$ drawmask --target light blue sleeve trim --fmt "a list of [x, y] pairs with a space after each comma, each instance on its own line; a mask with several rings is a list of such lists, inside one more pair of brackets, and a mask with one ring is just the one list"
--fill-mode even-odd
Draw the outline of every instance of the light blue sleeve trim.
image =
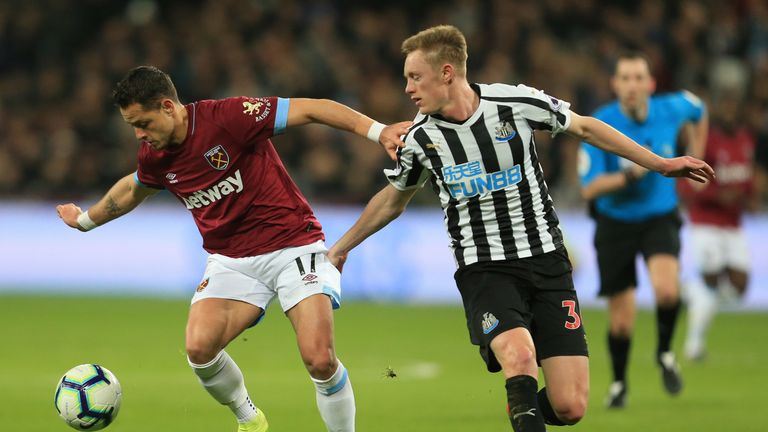
[[136, 184], [144, 188], [148, 188], [157, 190], [161, 190], [165, 189], [163, 187], [151, 186], [145, 184], [140, 181], [138, 177], [138, 171], [135, 171], [134, 174], [133, 178]]
[[134, 172], [134, 181], [140, 186], [147, 188], [148, 186], [144, 184], [139, 180], [138, 175], [138, 171]]
[[673, 94], [674, 99], [673, 100], [675, 104], [680, 110], [685, 121], [699, 122], [706, 111], [706, 106], [700, 98], [694, 94], [686, 90], [684, 90]]
[[288, 112], [290, 103], [290, 99], [277, 97], [277, 107], [275, 116], [274, 127], [274, 135], [278, 135], [283, 133], [286, 129], [287, 125]]

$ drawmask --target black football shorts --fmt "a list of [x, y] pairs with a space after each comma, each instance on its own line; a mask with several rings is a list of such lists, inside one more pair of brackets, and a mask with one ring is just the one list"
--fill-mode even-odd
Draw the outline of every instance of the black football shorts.
[[661, 254], [668, 254], [678, 257], [680, 250], [680, 240], [679, 235], [682, 221], [677, 211], [674, 211], [642, 222], [626, 222], [620, 221], [600, 215], [596, 217], [596, 228], [594, 240], [600, 277], [599, 296], [608, 297], [620, 293], [631, 287], [637, 287], [636, 256], [641, 253], [645, 260], [654, 255]]
[[561, 248], [552, 252], [521, 259], [475, 263], [459, 269], [454, 276], [462, 297], [471, 342], [477, 345], [489, 371], [496, 372], [502, 369], [490, 348], [491, 339], [504, 331], [520, 327], [530, 330], [535, 345], [537, 361], [555, 356], [574, 355], [587, 356], [588, 352], [585, 333], [576, 292], [572, 280], [572, 267], [566, 251]]

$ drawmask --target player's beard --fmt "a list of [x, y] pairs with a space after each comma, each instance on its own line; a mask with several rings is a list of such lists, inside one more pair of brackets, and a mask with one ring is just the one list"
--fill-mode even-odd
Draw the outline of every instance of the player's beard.
[[178, 147], [179, 143], [175, 142], [173, 138], [173, 132], [171, 131], [168, 135], [157, 140], [155, 142], [159, 144], [155, 149], [158, 150], [171, 150]]

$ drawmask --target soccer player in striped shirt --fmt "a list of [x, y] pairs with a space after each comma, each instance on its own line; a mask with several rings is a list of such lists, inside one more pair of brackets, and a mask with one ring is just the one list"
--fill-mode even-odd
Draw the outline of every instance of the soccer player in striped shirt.
[[144, 66], [132, 69], [117, 85], [113, 97], [126, 123], [132, 126], [139, 142], [137, 171], [119, 180], [101, 200], [85, 212], [71, 203], [56, 207], [65, 224], [85, 232], [130, 212], [148, 197], [166, 188], [190, 211], [203, 238], [203, 248], [210, 253], [203, 278], [193, 296], [186, 329], [186, 349], [189, 363], [203, 386], [217, 402], [228, 406], [237, 418], [239, 432], [265, 432], [268, 426], [265, 416], [250, 400], [241, 370], [224, 349], [238, 335], [261, 320], [269, 304], [276, 299], [295, 329], [300, 354], [316, 390], [316, 404], [329, 431], [353, 432], [355, 428], [355, 399], [347, 371], [336, 356], [334, 345], [332, 309], [340, 307], [340, 273], [326, 259], [323, 230], [307, 202], [286, 171], [269, 139], [291, 127], [315, 122], [356, 133], [382, 143], [393, 159], [410, 122], [385, 126], [345, 106], [329, 100], [264, 97], [236, 97], [181, 104], [170, 77], [155, 67]]
[[[576, 424], [585, 413], [588, 394], [588, 357], [585, 334], [568, 259], [558, 221], [536, 154], [533, 131], [565, 132], [669, 176], [684, 176], [704, 182], [713, 175], [708, 164], [690, 157], [667, 159], [657, 156], [602, 122], [573, 113], [567, 103], [525, 85], [469, 84], [466, 75], [467, 44], [462, 33], [453, 26], [434, 26], [411, 37], [403, 42], [405, 90], [420, 112], [405, 139], [395, 169], [385, 171], [391, 183], [373, 197], [354, 226], [329, 250], [329, 257], [341, 270], [350, 250], [401, 214], [416, 191], [428, 181], [439, 197], [458, 270], [454, 276], [462, 296], [471, 342], [479, 347], [489, 372], [502, 371], [506, 382], [508, 414], [515, 432], [544, 431], [546, 423], [555, 425]], [[547, 386], [538, 391], [538, 364], [542, 367]]]

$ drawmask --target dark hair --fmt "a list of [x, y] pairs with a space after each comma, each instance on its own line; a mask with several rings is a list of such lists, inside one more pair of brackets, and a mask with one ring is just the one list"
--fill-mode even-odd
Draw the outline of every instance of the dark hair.
[[165, 98], [171, 99], [175, 102], [179, 102], [177, 92], [173, 83], [167, 74], [154, 66], [140, 66], [130, 70], [116, 85], [112, 94], [115, 104], [121, 108], [125, 108], [135, 103], [139, 103], [143, 108], [149, 110], [159, 108], [160, 101]]
[[623, 60], [643, 60], [647, 65], [649, 71], [652, 71], [652, 64], [649, 57], [641, 51], [633, 49], [629, 49], [619, 53], [616, 57], [614, 65], [614, 74], [616, 73], [618, 66], [619, 62]]

